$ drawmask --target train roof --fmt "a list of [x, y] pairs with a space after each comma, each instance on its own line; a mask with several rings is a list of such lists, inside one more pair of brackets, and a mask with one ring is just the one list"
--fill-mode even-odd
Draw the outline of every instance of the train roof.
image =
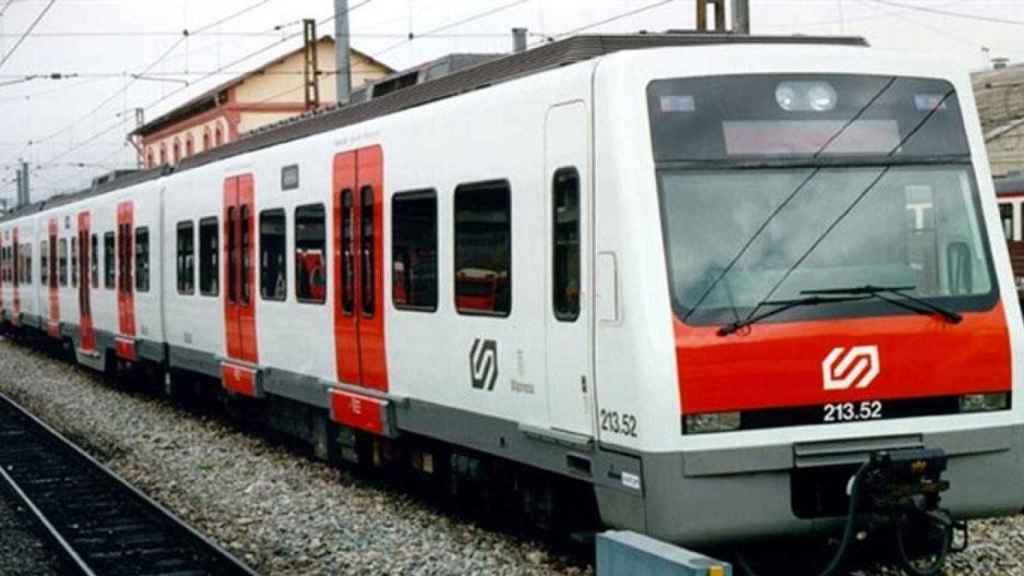
[[235, 141], [188, 158], [176, 165], [135, 172], [75, 193], [58, 196], [16, 209], [0, 217], [2, 222], [157, 179], [172, 173], [185, 171], [247, 153], [363, 122], [548, 70], [621, 51], [671, 47], [686, 47], [731, 44], [772, 44], [869, 46], [862, 37], [785, 35], [774, 36], [740, 35], [725, 33], [679, 32], [671, 31], [666, 33], [649, 33], [606, 35], [580, 35], [553, 42], [525, 51], [486, 61], [451, 74], [358, 103], [321, 109], [249, 134]]
[[1008, 176], [994, 179], [995, 188], [997, 195], [1003, 194], [1018, 193], [1024, 192], [1024, 173], [1016, 173]]

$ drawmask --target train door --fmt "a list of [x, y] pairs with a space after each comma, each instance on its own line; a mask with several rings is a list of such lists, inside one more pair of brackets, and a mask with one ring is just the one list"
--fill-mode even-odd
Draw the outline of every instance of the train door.
[[590, 436], [594, 434], [594, 388], [591, 321], [592, 289], [590, 285], [591, 208], [588, 143], [589, 123], [585, 104], [577, 101], [553, 107], [548, 112], [545, 131], [545, 205], [547, 209], [546, 292], [549, 305], [545, 307], [547, 343], [547, 383], [550, 427]]
[[117, 232], [116, 236], [117, 252], [117, 291], [119, 332], [115, 340], [115, 348], [117, 356], [125, 360], [136, 360], [135, 339], [136, 331], [134, 293], [134, 209], [131, 200], [117, 204]]
[[334, 160], [332, 201], [333, 208], [334, 296], [336, 369], [338, 381], [383, 391], [389, 390], [385, 351], [383, 281], [383, 155], [379, 145], [336, 155]]
[[222, 376], [225, 387], [232, 391], [254, 397], [260, 395], [257, 380], [258, 351], [256, 337], [256, 314], [254, 294], [254, 181], [252, 175], [244, 175], [225, 179], [223, 195], [223, 262], [226, 287], [224, 299], [226, 358], [222, 365]]
[[80, 250], [78, 263], [79, 267], [79, 281], [78, 288], [79, 292], [80, 332], [80, 341], [79, 345], [82, 352], [91, 354], [95, 352], [96, 342], [91, 307], [91, 263], [94, 256], [92, 252], [95, 248], [91, 243], [91, 215], [87, 212], [81, 212], [78, 216], [78, 243]]
[[49, 318], [47, 326], [48, 335], [55, 338], [60, 338], [60, 304], [58, 282], [58, 265], [57, 261], [58, 251], [58, 218], [50, 218], [48, 225], [49, 242], [48, 247], [49, 258], [48, 263], [49, 273], [48, 277], [49, 283], [48, 289], [49, 299]]

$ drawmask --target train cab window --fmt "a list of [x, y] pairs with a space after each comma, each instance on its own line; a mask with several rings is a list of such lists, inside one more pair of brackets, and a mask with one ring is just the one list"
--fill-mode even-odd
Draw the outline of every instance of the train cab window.
[[325, 230], [325, 207], [321, 204], [297, 207], [295, 214], [295, 257], [296, 297], [299, 302], [318, 304], [323, 304], [326, 299], [327, 276], [325, 250], [326, 241]]
[[1012, 242], [1016, 240], [1014, 236], [1014, 222], [1013, 218], [1014, 208], [1013, 204], [1004, 204], [999, 204], [1000, 216], [1006, 241]]
[[578, 171], [574, 168], [562, 168], [555, 173], [553, 184], [552, 240], [553, 252], [553, 308], [555, 317], [560, 321], [573, 322], [578, 318], [580, 309], [579, 293], [580, 289], [580, 181]]
[[40, 272], [40, 282], [43, 287], [49, 285], [49, 248], [48, 241], [40, 241], [40, 261], [41, 265]]
[[176, 247], [177, 251], [176, 263], [177, 277], [177, 289], [179, 294], [186, 295], [194, 295], [195, 281], [195, 265], [194, 261], [195, 255], [194, 224], [190, 222], [182, 222], [177, 225]]
[[218, 220], [215, 216], [201, 220], [199, 224], [199, 285], [200, 293], [205, 296], [219, 296], [219, 249], [218, 245], [219, 235]]
[[459, 314], [509, 316], [511, 308], [511, 195], [508, 181], [492, 181], [458, 186], [455, 191], [454, 208], [454, 243], [455, 305]]
[[68, 284], [68, 246], [67, 239], [59, 239], [58, 271], [59, 286], [66, 287]]
[[116, 275], [115, 268], [115, 237], [114, 232], [107, 232], [104, 236], [104, 285], [106, 289], [115, 289], [115, 279]]
[[261, 296], [264, 300], [283, 301], [287, 299], [286, 220], [285, 212], [282, 208], [260, 212], [260, 267], [261, 281], [260, 288]]
[[95, 289], [99, 287], [99, 256], [98, 252], [99, 248], [98, 243], [98, 237], [95, 233], [91, 235], [90, 242], [90, 277], [92, 289]]
[[79, 272], [79, 257], [78, 238], [71, 238], [71, 284], [74, 288], [78, 286]]
[[392, 296], [395, 307], [403, 310], [436, 311], [438, 301], [437, 196], [434, 190], [397, 193], [392, 200]]
[[149, 238], [148, 228], [144, 227], [140, 227], [135, 229], [135, 287], [138, 292], [148, 292], [150, 288], [150, 261]]

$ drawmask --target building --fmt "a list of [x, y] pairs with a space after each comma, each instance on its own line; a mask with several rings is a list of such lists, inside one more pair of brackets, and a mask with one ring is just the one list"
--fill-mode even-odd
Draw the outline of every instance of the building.
[[994, 177], [1003, 177], [1009, 173], [1024, 170], [1024, 64], [1007, 66], [1005, 61], [997, 61], [995, 69], [971, 75], [992, 171]]
[[[313, 105], [306, 102], [304, 85], [305, 49], [300, 48], [210, 90], [136, 129], [131, 136], [142, 156], [142, 161], [147, 168], [176, 163], [195, 154], [237, 139], [240, 135], [307, 112]], [[333, 105], [337, 101], [335, 43], [331, 37], [323, 37], [317, 42], [318, 86], [321, 106]], [[350, 58], [353, 89], [393, 73], [392, 68], [353, 48]]]

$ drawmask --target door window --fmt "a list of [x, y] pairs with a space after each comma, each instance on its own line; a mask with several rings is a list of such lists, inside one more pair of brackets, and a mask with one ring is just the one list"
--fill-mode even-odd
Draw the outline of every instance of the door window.
[[555, 316], [559, 321], [572, 322], [578, 318], [580, 309], [580, 206], [579, 201], [580, 183], [579, 174], [575, 168], [565, 168], [555, 172], [553, 186], [552, 238], [553, 252], [553, 307]]

